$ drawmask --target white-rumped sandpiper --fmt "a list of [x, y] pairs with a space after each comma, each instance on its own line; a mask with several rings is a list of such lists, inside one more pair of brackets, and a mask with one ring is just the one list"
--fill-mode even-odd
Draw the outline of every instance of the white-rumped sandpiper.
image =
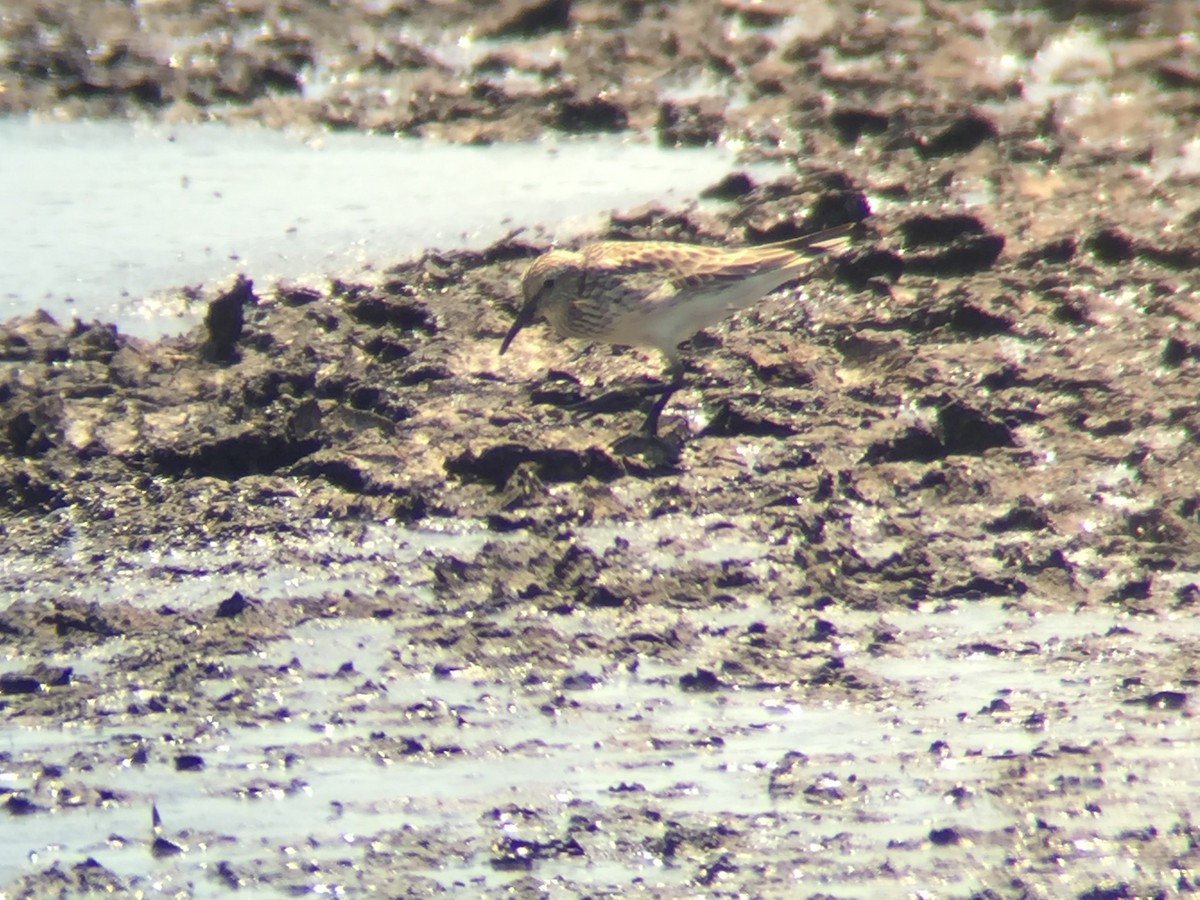
[[543, 315], [560, 336], [622, 345], [657, 348], [666, 357], [670, 379], [647, 418], [643, 431], [655, 435], [658, 419], [671, 394], [681, 386], [683, 371], [677, 346], [701, 330], [754, 303], [785, 284], [801, 278], [823, 254], [846, 247], [854, 225], [843, 225], [791, 240], [765, 245], [733, 249], [662, 241], [607, 241], [588, 244], [577, 251], [553, 249], [533, 261], [522, 278], [523, 304], [502, 343], [500, 353], [504, 353], [520, 330]]

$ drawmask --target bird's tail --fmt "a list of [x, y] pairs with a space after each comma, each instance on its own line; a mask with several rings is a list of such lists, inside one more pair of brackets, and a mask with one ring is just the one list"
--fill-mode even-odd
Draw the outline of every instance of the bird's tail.
[[847, 223], [764, 246], [786, 248], [803, 255], [813, 257], [826, 253], [835, 252], [849, 245], [856, 223]]

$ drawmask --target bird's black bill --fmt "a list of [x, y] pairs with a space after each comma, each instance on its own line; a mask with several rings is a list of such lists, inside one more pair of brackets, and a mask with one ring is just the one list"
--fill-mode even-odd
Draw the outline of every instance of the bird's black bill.
[[503, 340], [499, 352], [500, 356], [504, 354], [519, 331], [532, 322], [535, 315], [537, 305], [535, 299], [527, 302], [519, 311], [512, 325]]

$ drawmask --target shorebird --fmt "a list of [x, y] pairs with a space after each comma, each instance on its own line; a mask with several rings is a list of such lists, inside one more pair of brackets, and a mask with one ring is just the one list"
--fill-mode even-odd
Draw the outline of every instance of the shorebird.
[[502, 356], [518, 333], [540, 315], [547, 320], [559, 336], [620, 345], [657, 348], [666, 358], [668, 380], [642, 426], [644, 435], [655, 437], [661, 413], [684, 379], [678, 345], [701, 330], [754, 303], [785, 284], [801, 278], [822, 255], [849, 245], [852, 223], [779, 243], [741, 248], [726, 248], [658, 241], [606, 241], [587, 244], [577, 251], [552, 249], [533, 261], [522, 279], [523, 304], [500, 346]]

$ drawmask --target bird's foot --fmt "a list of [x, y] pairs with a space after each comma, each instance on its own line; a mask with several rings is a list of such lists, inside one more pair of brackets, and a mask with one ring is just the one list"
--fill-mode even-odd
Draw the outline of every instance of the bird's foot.
[[610, 448], [615, 454], [628, 457], [640, 457], [642, 461], [652, 468], [672, 467], [679, 462], [684, 444], [684, 434], [682, 429], [673, 429], [664, 435], [650, 434], [643, 430], [620, 437], [611, 444]]
[[660, 383], [643, 383], [622, 386], [605, 392], [600, 396], [580, 401], [569, 407], [578, 419], [585, 419], [600, 414], [607, 413], [626, 412], [636, 408], [648, 397], [661, 395], [671, 387]]

